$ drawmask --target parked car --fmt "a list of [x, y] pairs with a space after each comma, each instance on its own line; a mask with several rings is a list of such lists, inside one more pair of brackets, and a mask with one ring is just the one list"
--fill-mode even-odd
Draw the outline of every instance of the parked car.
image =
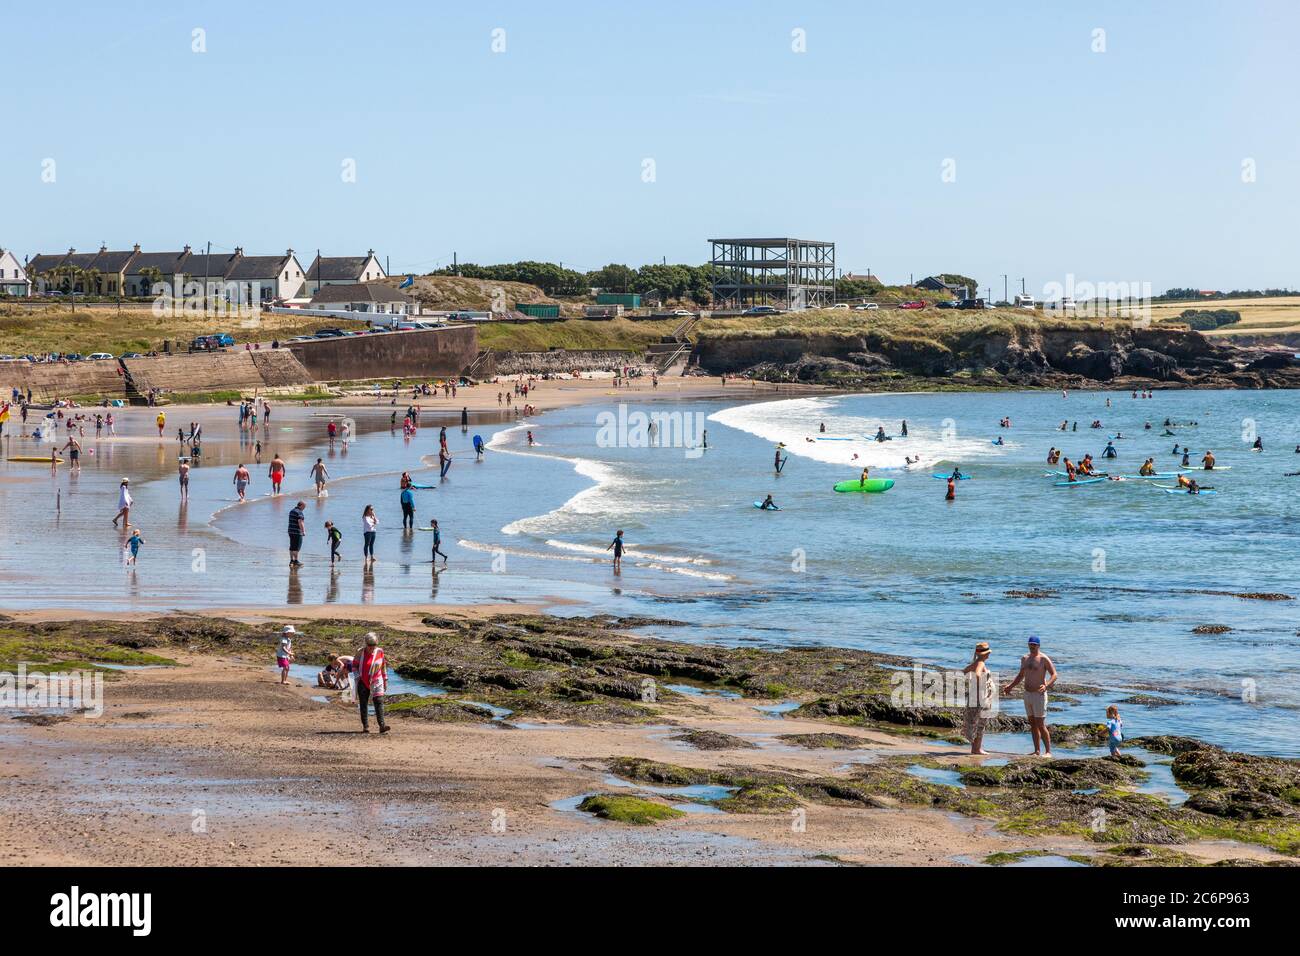
[[141, 353], [137, 352], [129, 352], [124, 354], [119, 358], [126, 359], [135, 359], [142, 358], [145, 356]]
[[853, 311], [873, 311], [879, 309], [879, 305], [876, 303], [864, 303], [853, 307]]
[[849, 310], [850, 306], [845, 303], [838, 303], [832, 306], [831, 305], [831, 310]]
[[937, 303], [937, 308], [942, 309], [953, 309], [962, 307], [961, 300], [945, 300]]
[[985, 300], [978, 298], [972, 298], [961, 300], [956, 307], [963, 310], [983, 310], [985, 307]]
[[79, 353], [66, 353], [61, 357], [68, 362], [78, 362], [83, 361], [83, 356]]
[[111, 353], [101, 352], [96, 352], [87, 356], [87, 359], [91, 361], [111, 360], [115, 358]]
[[781, 310], [775, 307], [767, 305], [756, 305], [744, 310], [741, 315], [772, 315], [781, 314]]
[[690, 310], [684, 309], [676, 309], [672, 311], [671, 315], [679, 317], [692, 317], [695, 315]]
[[1033, 297], [1027, 294], [1019, 294], [1015, 296], [1014, 305], [1019, 308], [1034, 309], [1035, 305]]
[[314, 335], [315, 338], [346, 337], [347, 333], [343, 330], [338, 328], [319, 329]]
[[916, 300], [902, 303], [900, 308], [906, 310], [917, 310], [924, 309], [928, 304], [923, 300]]

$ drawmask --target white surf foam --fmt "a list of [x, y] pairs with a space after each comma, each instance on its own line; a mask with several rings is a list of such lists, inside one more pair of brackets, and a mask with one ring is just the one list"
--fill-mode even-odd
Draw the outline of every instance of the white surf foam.
[[[825, 463], [859, 468], [865, 465], [882, 469], [907, 469], [906, 457], [921, 458], [912, 467], [932, 465], [942, 461], [962, 461], [998, 455], [999, 451], [987, 438], [957, 436], [943, 426], [909, 422], [909, 436], [879, 443], [872, 438], [881, 425], [889, 435], [896, 435], [899, 421], [840, 412], [842, 401], [801, 398], [749, 404], [722, 409], [708, 419], [775, 443], [783, 443], [788, 454]], [[818, 426], [824, 422], [828, 431], [821, 433]]]

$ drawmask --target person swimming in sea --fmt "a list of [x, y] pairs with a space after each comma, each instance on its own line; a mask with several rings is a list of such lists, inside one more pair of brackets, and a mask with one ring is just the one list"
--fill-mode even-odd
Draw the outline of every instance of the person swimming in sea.
[[1003, 440], [1002, 436], [999, 435], [992, 443], [997, 446], [1002, 446], [1005, 444]]
[[759, 507], [763, 510], [780, 510], [774, 503], [773, 496], [769, 493]]
[[878, 442], [884, 442], [890, 440], [884, 431], [883, 426], [879, 426], [875, 439]]
[[1102, 457], [1112, 459], [1117, 458], [1118, 453], [1111, 441], [1108, 441], [1107, 445], [1103, 451]]
[[902, 420], [900, 434], [901, 432], [901, 437], [908, 438], [908, 428], [906, 420]]
[[1207, 451], [1201, 460], [1204, 470], [1214, 470], [1216, 460], [1211, 450], [1207, 450]]

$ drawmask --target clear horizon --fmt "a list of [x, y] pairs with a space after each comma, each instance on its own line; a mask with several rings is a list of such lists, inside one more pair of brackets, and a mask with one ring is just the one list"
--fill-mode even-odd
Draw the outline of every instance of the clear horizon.
[[18, 255], [109, 248], [245, 250], [246, 254], [351, 255], [373, 248], [395, 273], [425, 272], [451, 264], [546, 260], [584, 271], [616, 263], [706, 262], [711, 236], [784, 235], [834, 241], [841, 272], [872, 272], [891, 284], [943, 271], [973, 276], [1000, 299], [1005, 273], [1010, 291], [1075, 280], [1228, 290], [1300, 287], [1289, 228], [1300, 211], [1300, 138], [1287, 108], [1300, 74], [1292, 46], [1300, 10], [1283, 3], [1090, 4], [1083, 10], [1013, 2], [983, 11], [951, 2], [875, 9], [833, 3], [692, 5], [676, 1], [622, 10], [579, 1], [550, 11], [517, 2], [445, 8], [399, 1], [366, 9], [338, 3], [266, 6], [234, 1], [223, 6], [71, 3], [6, 11], [0, 53], [8, 68], [11, 123], [0, 156], [7, 202], [0, 244]]

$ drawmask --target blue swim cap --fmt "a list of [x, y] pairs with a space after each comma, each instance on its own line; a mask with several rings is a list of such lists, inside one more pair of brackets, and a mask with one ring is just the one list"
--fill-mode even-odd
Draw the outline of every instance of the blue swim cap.
[[1035, 635], [1031, 635], [1028, 639], [1028, 643], [1031, 645], [1040, 645], [1041, 641], [1039, 637]]

